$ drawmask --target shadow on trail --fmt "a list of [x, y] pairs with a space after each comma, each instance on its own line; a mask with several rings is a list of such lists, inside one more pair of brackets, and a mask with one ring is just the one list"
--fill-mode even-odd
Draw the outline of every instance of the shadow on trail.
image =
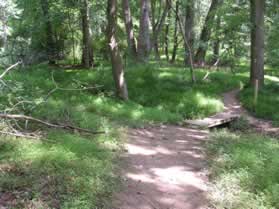
[[205, 196], [207, 179], [204, 169], [206, 166], [206, 162], [204, 158], [204, 151], [202, 145], [205, 141], [209, 132], [175, 126], [160, 126], [162, 127], [143, 129], [134, 129], [130, 130], [128, 135], [130, 140], [127, 145], [127, 152], [124, 157], [124, 165], [122, 174], [124, 181], [124, 187], [121, 192], [116, 197], [115, 208], [128, 209], [149, 209], [153, 208], [162, 209], [194, 209], [205, 208], [207, 201], [206, 194]]

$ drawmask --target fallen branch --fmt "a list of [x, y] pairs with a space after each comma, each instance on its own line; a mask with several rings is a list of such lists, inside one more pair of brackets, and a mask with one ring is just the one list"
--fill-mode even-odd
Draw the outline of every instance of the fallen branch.
[[20, 61], [15, 64], [9, 67], [0, 75], [0, 79], [2, 79], [8, 72], [22, 63], [22, 61]]
[[73, 125], [57, 124], [49, 123], [49, 122], [29, 116], [24, 115], [10, 114], [0, 114], [0, 118], [9, 119], [23, 120], [27, 121], [31, 121], [36, 122], [42, 124], [51, 128], [57, 128], [71, 130], [75, 131], [84, 132], [92, 134], [103, 134], [107, 132], [101, 131], [93, 131], [88, 129], [84, 129], [79, 127], [71, 126]]
[[27, 138], [34, 139], [38, 139], [38, 137], [33, 136], [20, 133], [16, 133], [3, 131], [0, 131], [0, 134], [9, 135], [17, 137]]
[[47, 100], [51, 95], [57, 91], [82, 91], [96, 89], [104, 86], [102, 86], [102, 85], [90, 87], [78, 88], [65, 88], [59, 87], [59, 86], [55, 80], [53, 72], [52, 73], [52, 81], [55, 86], [55, 88], [50, 91], [49, 92], [46, 96], [44, 100], [44, 101], [48, 101]]
[[202, 80], [204, 81], [207, 80], [208, 76], [209, 78], [210, 72], [208, 71]]

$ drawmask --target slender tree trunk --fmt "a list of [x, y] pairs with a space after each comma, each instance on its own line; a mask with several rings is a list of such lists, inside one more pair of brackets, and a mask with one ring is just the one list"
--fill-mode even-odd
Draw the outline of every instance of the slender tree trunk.
[[83, 37], [82, 44], [83, 42], [82, 51], [82, 63], [84, 67], [89, 68], [93, 66], [93, 54], [92, 37], [92, 33], [90, 27], [90, 19], [89, 15], [90, 11], [89, 2], [88, 0], [82, 0], [81, 10], [82, 28], [82, 33]]
[[41, 0], [41, 5], [43, 14], [45, 21], [46, 42], [46, 47], [48, 58], [49, 64], [55, 64], [55, 47], [54, 36], [52, 27], [51, 22], [49, 11], [49, 4], [48, 0]]
[[[186, 10], [185, 27], [185, 34], [188, 41], [188, 43], [191, 49], [191, 54], [194, 54], [193, 48], [194, 42], [194, 19], [195, 13], [194, 2], [193, 0], [189, 0], [187, 3]], [[186, 65], [190, 65], [191, 59], [190, 55], [188, 51], [188, 48], [185, 44], [185, 61]]]
[[[165, 7], [163, 13], [161, 14], [159, 19], [158, 22], [155, 23], [155, 14], [154, 10], [155, 10], [153, 3], [152, 14], [152, 21], [153, 39], [153, 45], [156, 59], [158, 60], [160, 59], [159, 46], [158, 40], [159, 38], [160, 32], [161, 32], [167, 16], [169, 12], [170, 8], [170, 2], [167, 0], [165, 2]], [[162, 5], [162, 2], [161, 3]]]
[[220, 37], [219, 39], [220, 32], [221, 22], [221, 18], [219, 14], [216, 18], [216, 29], [217, 37], [213, 44], [213, 64], [217, 63], [219, 59], [220, 53]]
[[149, 13], [149, 0], [141, 0], [141, 10], [140, 25], [138, 43], [138, 59], [139, 61], [148, 62], [149, 57], [150, 53], [151, 45], [149, 28], [150, 22]]
[[5, 52], [5, 50], [7, 45], [8, 35], [7, 36], [8, 32], [7, 26], [8, 22], [8, 16], [6, 12], [6, 8], [4, 7], [0, 7], [0, 10], [2, 10], [0, 13], [0, 20], [2, 24], [2, 28], [3, 34], [2, 41], [0, 38], [1, 43], [0, 41], [0, 48], [3, 47]]
[[[191, 79], [193, 84], [196, 83], [196, 79], [194, 70], [194, 66], [193, 59], [192, 50], [187, 38], [186, 34], [185, 29], [183, 26], [183, 22], [178, 12], [177, 11], [176, 15], [178, 19], [178, 23], [181, 33], [183, 37], [184, 45], [187, 47], [189, 55], [190, 61], [190, 67]], [[171, 9], [175, 11], [175, 10], [171, 5]], [[169, 1], [171, 0], [167, 0]]]
[[260, 88], [264, 83], [264, 16], [265, 0], [250, 0], [251, 6], [251, 21], [252, 25], [251, 34], [251, 59], [250, 80], [250, 84], [255, 87], [256, 81], [257, 79], [259, 83]]
[[174, 10], [175, 15], [174, 36], [174, 41], [173, 46], [174, 44], [172, 54], [171, 63], [174, 63], [176, 59], [177, 50], [178, 46], [178, 23], [179, 15], [178, 17], [179, 7], [179, 1], [177, 0], [176, 5], [175, 12]]
[[204, 27], [203, 27], [199, 43], [199, 46], [195, 57], [195, 61], [198, 65], [203, 66], [205, 65], [205, 59], [208, 46], [208, 43], [210, 39], [211, 33], [211, 25], [214, 20], [214, 19], [218, 5], [219, 7], [223, 2], [223, 0], [212, 0], [212, 2], [209, 11], [205, 20]]
[[128, 93], [127, 86], [125, 81], [124, 72], [121, 55], [119, 51], [116, 34], [117, 34], [116, 29], [117, 31], [117, 0], [108, 0], [107, 12], [108, 26], [108, 32], [107, 30], [109, 48], [111, 57], [112, 69], [113, 77], [115, 82], [116, 92], [118, 97], [124, 100], [128, 100]]
[[122, 0], [123, 13], [126, 30], [127, 36], [127, 40], [130, 52], [131, 52], [132, 57], [136, 58], [137, 54], [137, 50], [136, 43], [134, 35], [133, 27], [133, 23], [130, 6], [129, 1], [130, 0]]
[[169, 9], [168, 14], [168, 16], [166, 25], [165, 34], [165, 55], [168, 62], [169, 60], [169, 39], [170, 23], [171, 16], [171, 12]]

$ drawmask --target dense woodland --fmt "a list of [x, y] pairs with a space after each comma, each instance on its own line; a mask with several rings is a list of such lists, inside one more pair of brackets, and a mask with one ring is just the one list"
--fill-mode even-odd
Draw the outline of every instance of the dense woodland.
[[[0, 208], [115, 208], [112, 203], [113, 195], [121, 186], [118, 174], [118, 161], [123, 149], [126, 130], [166, 124], [182, 124], [184, 120], [205, 118], [225, 110], [222, 94], [231, 90], [240, 89], [237, 98], [250, 114], [278, 128], [279, 120], [279, 0], [104, 0], [0, 0], [0, 191]], [[210, 134], [211, 141], [207, 148], [214, 194], [210, 200], [215, 208], [230, 208], [279, 209], [279, 155], [278, 130], [273, 134], [260, 133], [249, 126], [246, 117], [240, 117], [230, 128]], [[236, 187], [230, 188], [231, 183]]]

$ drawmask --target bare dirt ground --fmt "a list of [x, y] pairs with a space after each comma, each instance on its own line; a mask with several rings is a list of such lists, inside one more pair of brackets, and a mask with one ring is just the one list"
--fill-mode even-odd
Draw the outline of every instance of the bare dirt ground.
[[208, 132], [206, 131], [198, 130], [175, 126], [161, 126], [144, 129], [133, 129], [128, 131], [129, 140], [126, 145], [127, 151], [124, 157], [124, 165], [122, 173], [124, 180], [124, 188], [122, 188], [122, 192], [116, 195], [115, 208], [120, 209], [199, 209], [206, 208], [207, 202], [206, 196], [207, 184], [207, 177], [204, 168], [206, 168], [206, 163], [202, 145], [207, 138]]
[[[132, 129], [128, 130], [128, 140], [126, 144], [127, 151], [123, 157], [123, 164], [121, 174], [123, 181], [123, 187], [121, 192], [115, 195], [114, 209], [208, 209], [207, 190], [208, 181], [206, 169], [206, 158], [203, 144], [208, 138], [209, 131], [205, 130], [195, 129], [185, 127], [168, 125], [163, 126], [153, 127], [142, 129]], [[269, 121], [259, 120], [249, 115], [241, 106], [236, 97], [238, 91], [236, 90], [224, 94], [225, 111], [210, 118], [215, 118], [226, 117], [230, 115], [238, 116], [243, 115], [248, 118], [250, 124], [258, 131], [270, 133], [279, 133], [279, 129], [273, 127]]]

